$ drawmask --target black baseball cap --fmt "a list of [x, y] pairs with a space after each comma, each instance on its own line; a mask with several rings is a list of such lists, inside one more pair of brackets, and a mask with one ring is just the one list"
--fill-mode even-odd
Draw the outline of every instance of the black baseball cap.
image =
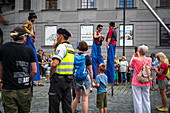
[[66, 36], [71, 37], [71, 33], [67, 30], [62, 28], [60, 28], [57, 30], [57, 34], [61, 34], [66, 35]]

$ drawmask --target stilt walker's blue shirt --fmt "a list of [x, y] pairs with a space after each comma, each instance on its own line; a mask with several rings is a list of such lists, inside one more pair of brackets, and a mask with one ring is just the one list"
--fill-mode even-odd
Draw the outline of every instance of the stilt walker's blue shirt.
[[[34, 52], [35, 56], [37, 69], [37, 73], [33, 80], [31, 81], [36, 81], [40, 80], [40, 73], [38, 61], [37, 54], [33, 41], [31, 36], [30, 35], [27, 39], [25, 44], [32, 48]], [[30, 67], [30, 74], [31, 72], [31, 65]]]

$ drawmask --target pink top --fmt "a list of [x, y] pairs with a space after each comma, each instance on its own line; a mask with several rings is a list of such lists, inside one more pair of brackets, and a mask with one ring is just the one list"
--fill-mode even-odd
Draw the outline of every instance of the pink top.
[[157, 79], [161, 81], [166, 79], [166, 74], [168, 70], [168, 64], [164, 63], [163, 62], [159, 68], [158, 66], [158, 70], [159, 72], [161, 67], [162, 68], [164, 69], [164, 72], [160, 75], [157, 76]]
[[151, 67], [152, 59], [150, 58], [141, 59], [137, 57], [134, 57], [130, 63], [131, 68], [132, 67], [136, 67], [134, 69], [134, 74], [132, 80], [132, 85], [141, 86], [151, 86], [151, 84], [152, 86], [151, 81], [147, 83], [141, 83], [137, 81], [137, 75], [140, 71], [142, 69], [143, 65], [142, 60], [145, 64], [147, 60], [148, 61], [148, 65], [150, 68], [151, 70]]

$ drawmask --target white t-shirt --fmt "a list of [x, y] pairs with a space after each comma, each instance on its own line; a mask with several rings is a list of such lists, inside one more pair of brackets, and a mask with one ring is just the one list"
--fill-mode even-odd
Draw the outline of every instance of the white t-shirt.
[[56, 58], [60, 60], [60, 61], [66, 56], [67, 52], [67, 47], [66, 49], [65, 45], [61, 44], [56, 48], [55, 55], [54, 54], [53, 59], [57, 59]]
[[126, 72], [126, 69], [128, 65], [128, 62], [126, 61], [121, 61], [120, 64], [120, 72]]

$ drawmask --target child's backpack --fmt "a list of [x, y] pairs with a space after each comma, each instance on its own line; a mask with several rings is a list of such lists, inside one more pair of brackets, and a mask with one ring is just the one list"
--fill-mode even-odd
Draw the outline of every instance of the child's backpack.
[[169, 80], [170, 78], [170, 62], [168, 65], [168, 70], [166, 74], [166, 76]]
[[137, 81], [141, 83], [147, 83], [151, 81], [152, 80], [151, 73], [149, 66], [146, 64], [148, 64], [148, 60], [144, 65], [144, 63], [142, 60], [143, 65], [142, 69], [140, 71], [137, 76]]
[[74, 60], [74, 66], [73, 73], [75, 77], [75, 78], [77, 81], [85, 79], [87, 76], [88, 75], [86, 67], [85, 57], [82, 53], [82, 55], [75, 55]]

